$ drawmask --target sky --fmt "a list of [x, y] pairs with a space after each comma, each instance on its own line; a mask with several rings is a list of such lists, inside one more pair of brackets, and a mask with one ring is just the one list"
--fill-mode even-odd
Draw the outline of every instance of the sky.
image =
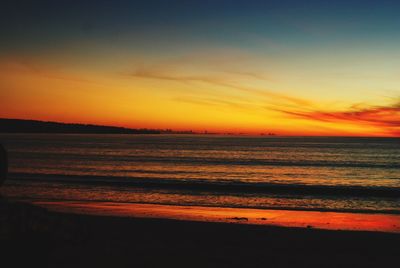
[[167, 128], [182, 130], [255, 134], [274, 132], [278, 135], [349, 136], [400, 136], [400, 1], [284, 1], [206, 1], [152, 1], [17, 1], [2, 1], [0, 11], [0, 117], [111, 125], [138, 128]]

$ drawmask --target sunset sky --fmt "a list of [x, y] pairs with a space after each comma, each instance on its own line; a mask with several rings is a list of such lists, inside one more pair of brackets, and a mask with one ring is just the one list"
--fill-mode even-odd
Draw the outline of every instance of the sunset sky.
[[2, 3], [0, 10], [0, 117], [100, 124], [139, 128], [170, 128], [178, 130], [229, 132], [255, 134], [273, 132], [282, 135], [400, 136], [400, 1], [394, 1], [221, 1], [154, 1], [11, 1]]

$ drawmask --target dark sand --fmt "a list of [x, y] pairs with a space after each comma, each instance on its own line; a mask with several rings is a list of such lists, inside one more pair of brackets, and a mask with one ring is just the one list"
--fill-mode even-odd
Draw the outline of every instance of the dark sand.
[[[29, 216], [21, 216], [33, 223], [24, 229], [7, 233], [0, 238], [1, 246], [1, 267], [208, 267], [398, 267], [400, 260], [399, 248], [400, 242], [400, 234], [352, 231], [333, 231], [299, 228], [291, 228], [225, 223], [196, 222], [162, 219], [147, 219], [120, 217], [80, 215], [50, 212], [39, 208]], [[27, 215], [26, 208], [18, 212]]]

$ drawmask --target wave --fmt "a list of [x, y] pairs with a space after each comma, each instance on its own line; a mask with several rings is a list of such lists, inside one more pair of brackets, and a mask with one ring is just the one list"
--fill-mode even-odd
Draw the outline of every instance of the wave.
[[74, 154], [42, 153], [30, 153], [30, 157], [37, 159], [43, 158], [45, 155], [45, 159], [55, 159], [59, 158], [66, 159], [74, 159], [74, 161], [108, 162], [112, 163], [117, 162], [129, 162], [130, 164], [139, 163], [160, 163], [175, 164], [198, 165], [213, 165], [258, 166], [296, 167], [339, 168], [363, 168], [398, 169], [400, 168], [400, 162], [381, 162], [359, 161], [334, 161], [312, 160], [290, 160], [274, 159], [236, 158], [223, 158], [201, 157], [196, 157], [184, 156], [180, 157], [172, 156], [146, 156], [140, 155], [136, 156], [132, 155], [117, 156], [111, 155], [107, 156], [99, 154], [90, 155]]
[[265, 206], [233, 204], [217, 204], [219, 205], [211, 204], [184, 204], [173, 202], [160, 202], [154, 201], [150, 202], [142, 201], [138, 202], [116, 201], [111, 201], [108, 199], [91, 199], [61, 198], [57, 198], [29, 197], [13, 197], [13, 200], [28, 202], [67, 202], [78, 202], [90, 204], [91, 203], [102, 203], [125, 204], [146, 204], [165, 205], [169, 206], [192, 207], [206, 207], [229, 208], [256, 209], [267, 210], [280, 210], [303, 211], [330, 212], [339, 212], [371, 214], [381, 213], [382, 214], [389, 214], [400, 215], [400, 210], [392, 209], [369, 209], [347, 208], [331, 208], [319, 207], [279, 206]]
[[[400, 168], [400, 163], [382, 163], [360, 162], [352, 162], [314, 161], [309, 160], [307, 161], [302, 160], [300, 161], [275, 160], [273, 159], [269, 160], [255, 159], [234, 159], [230, 158], [226, 159], [216, 158], [206, 158], [184, 157], [144, 157], [140, 156], [140, 158], [132, 156], [122, 160], [138, 162], [160, 162], [179, 163], [190, 164], [223, 165], [235, 165], [258, 166], [286, 166], [295, 167], [293, 166], [302, 167], [324, 167], [355, 168], [375, 168], [396, 169]], [[121, 161], [121, 159], [116, 159], [116, 161]]]
[[44, 174], [22, 173], [11, 173], [9, 178], [14, 181], [29, 180], [37, 182], [54, 182], [70, 184], [87, 184], [99, 186], [128, 187], [136, 187], [154, 189], [162, 189], [201, 192], [234, 193], [253, 193], [276, 194], [307, 196], [305, 195], [322, 196], [373, 197], [400, 198], [400, 187], [388, 187], [378, 186], [374, 187], [358, 186], [335, 186], [315, 185], [293, 184], [255, 183], [250, 183], [227, 180], [212, 181], [201, 179], [191, 179], [179, 180], [163, 178], [149, 178], [133, 177], [111, 176], [73, 175]]

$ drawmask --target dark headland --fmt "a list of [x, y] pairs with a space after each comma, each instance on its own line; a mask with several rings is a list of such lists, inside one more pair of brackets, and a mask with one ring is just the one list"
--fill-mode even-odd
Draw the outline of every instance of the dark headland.
[[148, 129], [136, 129], [120, 127], [85, 124], [76, 124], [53, 122], [42, 121], [34, 120], [10, 119], [0, 119], [0, 133], [60, 133], [83, 134], [159, 134], [163, 132], [162, 130]]

